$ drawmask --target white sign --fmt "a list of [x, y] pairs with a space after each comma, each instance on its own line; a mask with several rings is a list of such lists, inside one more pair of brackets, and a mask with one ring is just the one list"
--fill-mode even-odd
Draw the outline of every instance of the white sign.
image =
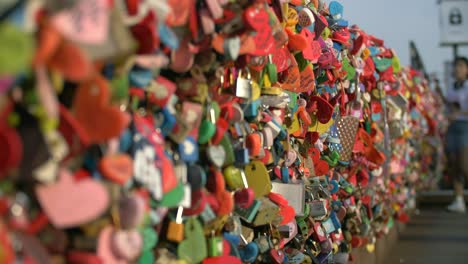
[[468, 0], [441, 0], [440, 5], [440, 23], [441, 41], [441, 45], [468, 44]]

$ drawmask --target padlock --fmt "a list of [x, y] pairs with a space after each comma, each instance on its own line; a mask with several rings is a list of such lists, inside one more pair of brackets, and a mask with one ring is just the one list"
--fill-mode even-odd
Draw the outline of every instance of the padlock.
[[327, 215], [328, 211], [325, 205], [325, 204], [324, 200], [320, 199], [318, 200], [313, 200], [310, 204], [311, 209], [310, 210], [310, 216], [313, 216], [311, 217], [319, 219]]
[[246, 208], [242, 208], [238, 206], [236, 206], [235, 212], [243, 219], [247, 222], [250, 223], [252, 223], [260, 208], [262, 202], [259, 200], [255, 199], [250, 207]]
[[170, 221], [169, 223], [168, 230], [166, 236], [167, 239], [171, 241], [180, 243], [180, 242], [184, 240], [184, 226], [182, 217], [183, 211], [183, 207], [179, 206], [177, 210], [176, 220], [174, 221]]
[[223, 253], [223, 241], [222, 237], [214, 236], [214, 234], [212, 234], [212, 235], [208, 240], [207, 245], [208, 243], [208, 256], [212, 257], [221, 256]]
[[235, 96], [246, 99], [251, 99], [252, 97], [252, 83], [250, 71], [247, 67], [244, 69], [239, 70], [235, 86]]

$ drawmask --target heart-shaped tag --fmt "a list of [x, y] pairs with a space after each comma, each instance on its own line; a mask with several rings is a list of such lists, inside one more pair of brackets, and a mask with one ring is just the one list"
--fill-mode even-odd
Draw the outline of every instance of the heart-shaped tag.
[[125, 112], [121, 112], [118, 107], [109, 105], [110, 95], [109, 87], [107, 81], [101, 77], [96, 77], [95, 79], [84, 83], [79, 87], [74, 100], [75, 115], [77, 120], [86, 132], [89, 137], [91, 143], [100, 143], [119, 136], [123, 130], [128, 124], [130, 120], [129, 116]]
[[102, 174], [107, 178], [121, 185], [123, 185], [132, 177], [133, 173], [133, 160], [126, 154], [116, 154], [114, 155], [106, 156], [101, 159], [99, 164], [99, 168]]
[[115, 255], [128, 261], [134, 260], [140, 254], [143, 247], [143, 238], [137, 230], [118, 230], [113, 232], [111, 239], [111, 246], [112, 250], [115, 254]]
[[[39, 185], [36, 189], [36, 194], [42, 208], [54, 226], [60, 228], [65, 228], [74, 227], [86, 223], [95, 219], [101, 215], [107, 208], [109, 204], [109, 195], [106, 188], [99, 182], [89, 178], [76, 182], [71, 174], [67, 170], [63, 169], [59, 172], [59, 178], [57, 183], [46, 185]], [[68, 209], [73, 207], [73, 211]]]
[[223, 165], [225, 161], [226, 157], [226, 153], [223, 147], [224, 146], [219, 145], [215, 146], [216, 145], [209, 145], [207, 149], [207, 153], [208, 157], [210, 160], [216, 167], [221, 168]]
[[291, 55], [286, 46], [281, 48], [277, 49], [272, 53], [272, 63], [276, 65], [277, 71], [278, 73], [287, 70], [289, 66], [291, 63], [290, 59]]
[[312, 65], [307, 65], [305, 69], [300, 73], [300, 79], [301, 77], [300, 84], [300, 89], [296, 92], [313, 92], [315, 89], [316, 84], [315, 83], [315, 77]]
[[77, 4], [72, 8], [64, 10], [52, 16], [51, 23], [67, 38], [78, 43], [89, 44], [100, 44], [107, 40], [109, 28], [109, 17], [110, 9], [108, 6], [108, 1], [104, 0], [81, 0], [76, 2]]
[[190, 263], [198, 263], [202, 261], [207, 257], [207, 249], [206, 240], [204, 234], [203, 228], [199, 221], [195, 217], [191, 217], [185, 224], [185, 239], [178, 245], [177, 252], [179, 258], [184, 260]]
[[140, 196], [136, 194], [131, 194], [133, 195], [123, 197], [119, 199], [118, 205], [118, 209], [120, 221], [120, 224], [123, 229], [128, 229], [137, 227], [143, 220], [145, 215], [146, 208], [146, 204], [144, 199]]
[[271, 26], [270, 25], [270, 20], [268, 12], [265, 9], [256, 7], [257, 6], [251, 6], [244, 11], [244, 18], [249, 26], [255, 30], [256, 32], [254, 37], [254, 41], [256, 45], [256, 49], [253, 55], [262, 56], [270, 54], [273, 50], [275, 46], [275, 42]]
[[103, 263], [123, 264], [127, 264], [128, 262], [120, 258], [115, 255], [112, 249], [112, 236], [114, 232], [114, 228], [112, 226], [108, 226], [103, 229], [100, 232], [98, 240], [97, 253], [99, 257]]
[[322, 176], [326, 174], [329, 170], [329, 166], [327, 162], [320, 159], [320, 151], [316, 148], [312, 148], [309, 152], [309, 153], [312, 158], [314, 166], [315, 174], [315, 176]]
[[299, 68], [296, 64], [296, 66], [292, 66], [290, 67], [280, 75], [280, 84], [281, 88], [282, 88], [289, 91], [296, 92], [300, 86], [300, 75]]

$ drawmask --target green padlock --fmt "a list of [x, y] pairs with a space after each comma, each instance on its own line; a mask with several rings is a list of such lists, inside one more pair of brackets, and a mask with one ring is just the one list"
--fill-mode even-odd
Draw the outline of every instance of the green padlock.
[[143, 252], [147, 251], [151, 251], [156, 245], [158, 241], [158, 236], [154, 229], [148, 227], [141, 230], [140, 229], [140, 233], [143, 239]]
[[185, 192], [185, 187], [183, 183], [179, 183], [175, 188], [168, 192], [164, 194], [163, 198], [162, 199], [159, 203], [160, 206], [166, 207], [170, 208], [177, 207], [182, 200], [184, 196]]
[[208, 143], [211, 138], [215, 135], [216, 131], [216, 112], [211, 103], [207, 103], [206, 110], [205, 118], [204, 119], [201, 123], [199, 128], [198, 143], [200, 144], [204, 144]]
[[242, 179], [241, 170], [232, 165], [230, 165], [223, 170], [224, 180], [225, 178], [226, 183], [230, 188], [234, 190], [244, 188], [244, 184]]
[[208, 239], [208, 256], [212, 257], [221, 256], [223, 253], [223, 237], [213, 236], [209, 238]]
[[226, 135], [224, 135], [219, 144], [220, 145], [224, 148], [225, 152], [225, 160], [223, 166], [226, 166], [234, 164], [235, 160], [234, 150], [231, 142], [228, 136]]

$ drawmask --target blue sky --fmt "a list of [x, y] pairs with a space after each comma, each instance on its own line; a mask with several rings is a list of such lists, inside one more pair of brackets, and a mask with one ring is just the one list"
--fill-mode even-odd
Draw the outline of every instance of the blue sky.
[[[435, 72], [442, 78], [443, 70], [443, 62], [451, 59], [453, 53], [451, 47], [439, 47], [439, 7], [436, 0], [336, 0], [344, 5], [344, 19], [347, 19], [351, 24], [356, 24], [369, 33], [385, 40], [385, 45], [396, 50], [403, 64], [409, 65], [409, 40], [414, 40], [429, 74]], [[459, 55], [468, 56], [468, 46], [459, 48]]]

